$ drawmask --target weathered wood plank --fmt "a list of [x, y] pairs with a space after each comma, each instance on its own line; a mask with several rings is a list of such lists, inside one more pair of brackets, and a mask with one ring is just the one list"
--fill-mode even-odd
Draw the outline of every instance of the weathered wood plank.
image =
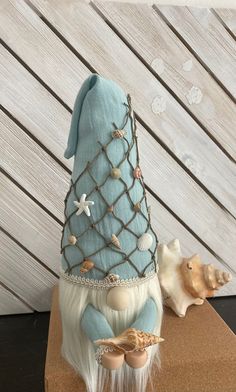
[[236, 38], [236, 10], [220, 8], [221, 9], [214, 9], [214, 11], [221, 19], [225, 25], [232, 33]]
[[[203, 8], [172, 7], [166, 6], [159, 6], [158, 8], [171, 24], [194, 51], [201, 60], [211, 71], [226, 88], [230, 92], [233, 97], [236, 97], [236, 84], [235, 61], [235, 51], [236, 45], [234, 40], [219, 21], [214, 14], [207, 9]], [[207, 29], [208, 33], [206, 36], [206, 30]]]
[[1, 167], [29, 193], [43, 205], [59, 219], [63, 222], [64, 218], [63, 210], [64, 206], [64, 200], [69, 181], [69, 174], [47, 153], [33, 140], [2, 111], [0, 111], [0, 124], [1, 128], [0, 139], [0, 159]]
[[[75, 7], [68, 7], [63, 3], [54, 18], [53, 14], [58, 7], [57, 3], [50, 2], [46, 4], [39, 3], [40, 12], [43, 9], [45, 15], [79, 52], [83, 54], [94, 67], [107, 76], [116, 80], [123, 86], [126, 91], [133, 92], [133, 101], [135, 110], [153, 130], [183, 163], [214, 195], [231, 213], [235, 215], [235, 191], [232, 187], [235, 170], [235, 165], [227, 159], [222, 152], [183, 109], [179, 104], [171, 98], [167, 105], [167, 110], [159, 116], [154, 114], [151, 109], [151, 104], [156, 95], [161, 94], [164, 90], [160, 84], [148, 71], [88, 5], [81, 5], [77, 16]], [[94, 41], [93, 46], [94, 50], [91, 50], [91, 43], [87, 41], [85, 37], [90, 24], [94, 30], [89, 32]], [[234, 149], [236, 144], [231, 140], [230, 146]], [[114, 57], [118, 54], [120, 62]], [[82, 37], [75, 41], [74, 37]], [[71, 9], [75, 10], [72, 15]], [[140, 87], [136, 82], [139, 80]], [[33, 0], [36, 5], [37, 0]], [[101, 52], [103, 47], [104, 53]], [[71, 23], [67, 23], [69, 19]]]
[[[154, 131], [172, 150], [176, 154], [180, 151], [180, 158], [187, 167], [195, 173], [194, 169], [191, 164], [188, 167], [188, 160], [184, 159], [183, 155], [188, 154], [187, 138], [176, 152], [172, 144], [173, 136], [173, 130], [175, 130], [175, 144], [182, 140], [182, 134], [190, 130], [193, 138], [192, 145], [196, 142], [195, 132], [199, 134], [204, 132], [194, 123], [184, 111], [171, 97], [171, 101], [167, 103], [167, 109], [168, 117], [163, 112], [161, 116], [152, 113], [151, 104], [156, 95], [163, 95], [169, 101], [169, 96], [166, 91], [147, 71], [145, 68], [137, 59], [117, 37], [99, 18], [87, 4], [80, 4], [78, 15], [76, 15], [76, 4], [72, 1], [60, 5], [59, 11], [55, 13], [59, 2], [52, 4], [54, 2], [43, 3], [33, 0], [34, 3], [46, 17], [85, 58], [100, 72], [120, 82], [126, 90], [130, 92], [134, 91], [134, 105], [137, 112]], [[230, 126], [226, 124], [229, 135], [225, 147], [235, 158], [235, 136]], [[209, 109], [205, 108], [205, 118], [211, 118], [213, 114], [209, 115]], [[200, 162], [204, 162], [209, 152], [198, 158]], [[91, 42], [85, 37], [93, 36], [93, 46], [96, 50], [92, 50]], [[13, 49], [19, 52], [21, 46], [25, 46], [24, 41], [20, 46], [19, 43]], [[31, 56], [31, 65], [35, 70], [34, 56]], [[222, 119], [220, 119], [219, 124], [216, 129], [222, 128]], [[227, 116], [226, 123], [231, 121], [231, 115]], [[231, 111], [231, 104], [226, 109], [226, 113]], [[205, 140], [204, 146], [207, 142], [207, 135], [202, 135]], [[196, 148], [194, 153], [198, 154], [198, 148]], [[70, 24], [66, 23], [68, 19], [72, 22]], [[18, 10], [18, 12], [25, 12], [25, 10]], [[81, 23], [76, 23], [82, 18]], [[75, 39], [75, 37], [81, 37], [81, 39]], [[67, 102], [66, 97], [62, 98]], [[66, 89], [68, 95], [69, 89]], [[212, 123], [210, 129], [213, 129]], [[207, 171], [208, 165], [205, 166]], [[227, 132], [224, 140], [226, 140]], [[123, 64], [127, 65], [125, 68]]]
[[14, 52], [20, 56], [28, 66], [32, 68], [43, 81], [68, 105], [73, 108], [74, 102], [79, 89], [82, 83], [88, 76], [90, 72], [72, 51], [67, 48], [62, 42], [40, 18], [25, 2], [14, 0], [2, 0], [0, 6], [1, 11], [0, 16], [0, 26], [1, 36], [5, 43], [9, 45]]
[[43, 144], [59, 159], [67, 166], [71, 169], [71, 162], [62, 157], [63, 155], [67, 141], [68, 135], [68, 125], [70, 118], [70, 114], [67, 110], [61, 111], [61, 105], [3, 46], [2, 45], [0, 48], [0, 81], [1, 85], [0, 94], [0, 103], [38, 139]]
[[52, 270], [58, 273], [60, 260], [60, 248], [61, 226], [33, 201], [5, 176], [1, 172], [0, 177], [0, 206], [1, 226], [7, 232]]
[[[158, 236], [159, 243], [167, 243], [176, 237], [180, 240], [182, 253], [184, 257], [188, 257], [194, 254], [198, 253], [204, 263], [213, 263], [217, 268], [225, 270], [229, 272], [231, 271], [228, 269], [207, 250], [181, 223], [176, 220], [170, 212], [165, 208], [149, 193], [147, 192], [148, 202], [151, 207], [151, 219], [153, 227]], [[216, 295], [221, 296], [234, 295], [236, 291], [236, 281], [235, 276], [231, 282], [223, 287]]]
[[[140, 5], [105, 2], [95, 2], [96, 7], [102, 14], [119, 32], [125, 39], [143, 59], [160, 77], [178, 97], [188, 109], [213, 136], [223, 147], [227, 152], [232, 144], [236, 145], [236, 136], [234, 130], [236, 118], [235, 106], [233, 102], [225, 92], [210, 75], [172, 31], [152, 7], [144, 4]], [[201, 100], [198, 104], [189, 104], [188, 95], [193, 85], [202, 91], [203, 96]], [[209, 35], [207, 27], [204, 34]], [[195, 144], [193, 140], [189, 140], [190, 144]], [[201, 133], [199, 130], [199, 138], [201, 138]]]
[[[25, 62], [58, 94], [64, 93], [61, 97], [70, 107], [76, 95], [77, 85], [81, 80], [75, 79], [73, 92], [71, 88], [71, 69], [77, 69], [77, 75], [81, 65], [74, 55], [69, 53], [66, 48], [61, 42], [33, 11], [24, 3], [20, 3], [12, 0], [13, 6], [9, 1], [2, 14], [2, 21], [5, 27], [2, 33], [4, 38], [20, 56], [24, 56]], [[153, 119], [150, 125], [154, 126], [154, 131], [171, 149], [174, 153], [183, 163], [214, 195], [231, 213], [236, 215], [235, 206], [235, 200], [236, 186], [234, 180], [236, 169], [234, 164], [228, 160], [220, 150], [208, 137], [196, 123], [180, 108], [176, 115], [178, 123], [169, 122], [170, 115], [163, 117], [155, 117], [155, 121], [160, 121], [158, 129]], [[227, 107], [225, 121], [222, 114], [211, 122], [219, 125], [220, 132], [223, 136], [223, 121], [227, 129], [233, 130], [233, 126], [230, 122], [234, 116], [230, 101], [222, 105], [221, 99], [217, 103], [218, 107]], [[140, 69], [140, 78], [143, 77], [141, 73], [143, 68], [142, 64], [136, 60], [124, 45], [121, 56], [126, 56], [133, 67]], [[97, 15], [93, 14], [94, 20], [106, 33], [111, 34], [114, 46], [119, 42], [116, 36], [109, 31]], [[89, 60], [93, 61], [98, 68], [102, 70], [105, 68], [104, 57], [90, 55]], [[37, 59], [35, 48], [40, 48], [40, 55], [44, 59], [43, 66]], [[109, 65], [109, 76], [116, 78], [113, 70], [117, 63]], [[211, 98], [208, 106], [206, 104], [205, 115], [209, 119], [209, 106], [214, 107]], [[152, 11], [152, 17], [151, 24], [158, 24], [156, 12]], [[130, 89], [128, 82], [130, 78], [126, 76], [127, 82], [122, 80], [125, 89]], [[148, 86], [150, 76], [154, 79], [146, 70], [145, 76], [146, 84]], [[77, 31], [77, 25], [73, 31], [76, 36], [80, 36], [81, 30]], [[135, 90], [136, 95], [141, 94], [137, 86], [132, 86]], [[150, 117], [148, 111], [144, 118], [147, 123]], [[219, 93], [219, 89], [214, 91], [214, 95], [222, 97]], [[164, 34], [164, 30], [158, 30], [158, 36]], [[118, 72], [123, 74], [124, 67], [120, 67]], [[85, 68], [81, 67], [81, 72], [85, 77]], [[104, 40], [104, 46], [108, 45], [110, 41]], [[60, 76], [62, 72], [66, 75], [64, 79]], [[233, 136], [229, 143], [233, 146]], [[16, 43], [13, 37], [18, 36]], [[198, 79], [202, 79], [202, 75], [198, 75]], [[147, 91], [147, 99], [151, 99]], [[31, 36], [31, 42], [26, 38]], [[68, 87], [65, 82], [69, 80]], [[56, 75], [59, 68], [59, 76]], [[136, 8], [132, 5], [131, 10]], [[213, 82], [214, 87], [218, 85]], [[55, 64], [54, 69], [51, 64]]]
[[33, 311], [15, 296], [9, 291], [6, 289], [0, 284], [0, 315], [5, 315], [25, 313], [32, 313]]
[[[210, 248], [233, 267], [234, 261], [232, 245], [227, 246], [229, 240], [233, 244], [232, 238], [235, 227], [231, 217], [212, 201], [211, 199], [194, 181], [163, 149], [145, 130], [144, 143], [139, 144], [143, 155], [149, 158], [143, 161], [146, 166], [146, 180], [152, 190], [158, 194], [161, 199], [165, 201], [173, 210], [200, 238], [204, 238]], [[58, 109], [57, 116], [63, 119], [60, 130], [64, 136], [69, 127], [69, 116], [67, 111], [61, 105]], [[45, 96], [45, 100], [38, 100], [36, 111], [45, 112], [45, 108], [49, 111], [51, 97], [48, 101]], [[160, 171], [156, 169], [155, 164], [163, 168], [163, 172], [171, 173], [170, 182], [172, 186], [160, 187], [159, 184], [166, 181], [165, 177]], [[35, 108], [31, 107], [31, 115], [37, 128], [41, 128], [39, 119], [34, 112]], [[52, 118], [45, 115], [45, 125], [47, 129], [55, 128], [55, 123], [52, 127]], [[172, 188], [175, 183], [179, 193], [183, 197], [182, 202], [179, 201], [178, 196], [174, 197]], [[28, 81], [28, 86], [30, 93], [34, 91], [34, 87]], [[219, 218], [223, 220], [221, 226], [218, 225]], [[151, 147], [145, 147], [148, 139]], [[209, 235], [212, 228], [214, 231], [214, 235]], [[223, 249], [220, 242], [225, 244]], [[155, 177], [151, 176], [151, 173], [155, 173]], [[8, 57], [7, 52], [5, 57], [2, 61]], [[228, 230], [229, 236], [225, 236]], [[30, 240], [29, 246], [32, 246]], [[5, 66], [7, 68], [7, 61]]]
[[46, 311], [50, 309], [51, 299], [51, 289], [56, 284], [58, 279], [25, 251], [10, 239], [7, 235], [0, 231], [0, 259], [1, 257], [0, 270], [1, 282], [12, 290], [34, 309], [38, 311]]

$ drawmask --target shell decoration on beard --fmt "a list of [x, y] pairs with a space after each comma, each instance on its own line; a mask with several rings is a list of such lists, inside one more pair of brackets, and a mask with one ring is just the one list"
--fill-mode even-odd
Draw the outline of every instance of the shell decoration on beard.
[[159, 267], [159, 279], [164, 299], [164, 304], [169, 307], [180, 317], [184, 317], [189, 306], [193, 304], [198, 305], [203, 305], [205, 298], [214, 296], [216, 290], [218, 290], [225, 284], [229, 282], [232, 278], [230, 273], [218, 269], [212, 264], [203, 264], [200, 259], [199, 255], [196, 254], [189, 258], [182, 258], [179, 240], [175, 239], [167, 245], [163, 244], [159, 245], [158, 249]]

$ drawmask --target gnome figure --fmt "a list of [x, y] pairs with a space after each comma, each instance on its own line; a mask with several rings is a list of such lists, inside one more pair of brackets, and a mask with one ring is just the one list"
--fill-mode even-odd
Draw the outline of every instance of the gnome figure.
[[65, 200], [65, 222], [61, 241], [62, 263], [59, 287], [61, 316], [63, 329], [62, 355], [83, 378], [88, 392], [115, 391], [122, 391], [144, 392], [152, 364], [158, 359], [158, 343], [162, 341], [160, 334], [162, 315], [161, 293], [157, 276], [157, 264], [156, 260], [157, 238], [151, 227], [150, 216], [139, 160], [135, 120], [131, 105], [131, 100], [118, 85], [93, 73], [83, 84], [75, 102], [68, 143], [65, 155], [68, 159], [74, 156], [74, 164], [70, 187]]

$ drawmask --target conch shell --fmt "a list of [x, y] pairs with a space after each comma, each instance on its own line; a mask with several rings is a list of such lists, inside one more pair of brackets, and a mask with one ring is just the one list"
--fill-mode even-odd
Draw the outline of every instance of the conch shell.
[[116, 351], [119, 351], [125, 353], [144, 349], [149, 346], [154, 345], [163, 341], [164, 339], [152, 334], [141, 331], [134, 328], [129, 328], [122, 333], [118, 336], [114, 338], [96, 340], [93, 342], [97, 345], [103, 345], [110, 346], [114, 347]]
[[205, 299], [206, 297], [210, 297], [214, 296], [215, 290], [217, 290], [230, 281], [232, 277], [230, 273], [216, 269], [213, 264], [202, 264], [199, 255], [195, 255], [189, 258], [184, 258], [180, 268], [183, 279], [184, 287], [193, 297]]
[[183, 258], [181, 254], [180, 245], [179, 241], [177, 239], [172, 241], [167, 245], [163, 244], [158, 247], [159, 270], [158, 274], [165, 305], [170, 307], [179, 317], [184, 317], [189, 306], [193, 304], [202, 305], [206, 297], [210, 297], [214, 295], [216, 290], [220, 289], [221, 287], [232, 279], [232, 275], [228, 272], [222, 271], [218, 269], [212, 264], [203, 264], [197, 254], [189, 258]]

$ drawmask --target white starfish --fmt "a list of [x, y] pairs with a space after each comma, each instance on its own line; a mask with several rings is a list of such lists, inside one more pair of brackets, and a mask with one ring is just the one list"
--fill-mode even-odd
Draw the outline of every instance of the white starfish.
[[74, 201], [75, 206], [78, 207], [78, 211], [76, 213], [77, 217], [78, 216], [83, 213], [83, 211], [85, 212], [87, 216], [90, 216], [90, 211], [89, 207], [90, 205], [94, 205], [94, 202], [92, 201], [86, 201], [86, 194], [82, 194], [82, 195], [79, 202], [78, 201]]

